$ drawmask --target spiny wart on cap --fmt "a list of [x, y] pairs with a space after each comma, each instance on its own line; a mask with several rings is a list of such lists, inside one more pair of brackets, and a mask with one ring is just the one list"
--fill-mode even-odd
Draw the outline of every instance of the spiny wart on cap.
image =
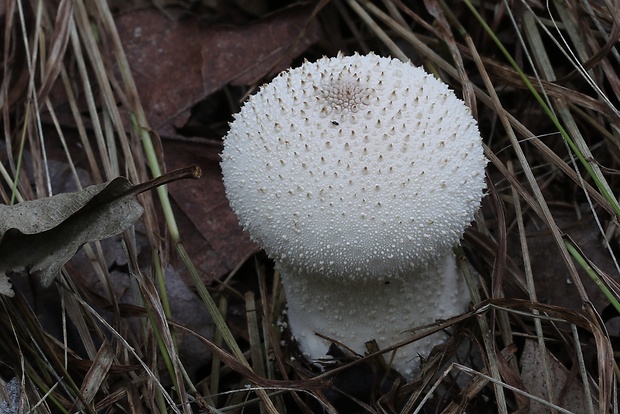
[[325, 58], [282, 73], [248, 100], [236, 117], [226, 138], [222, 158], [224, 181], [231, 206], [250, 235], [273, 259], [296, 271], [359, 280], [402, 276], [448, 253], [472, 220], [483, 196], [485, 159], [476, 122], [467, 108], [444, 83], [412, 64], [371, 54]]

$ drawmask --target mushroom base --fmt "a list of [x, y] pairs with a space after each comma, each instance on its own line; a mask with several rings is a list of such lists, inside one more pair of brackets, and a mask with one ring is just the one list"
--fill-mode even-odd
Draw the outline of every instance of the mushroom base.
[[[420, 326], [432, 323], [439, 319], [446, 319], [464, 313], [469, 306], [470, 296], [465, 282], [458, 272], [454, 255], [451, 253], [405, 279], [390, 279], [360, 282], [347, 281], [339, 282], [314, 275], [294, 274], [279, 266], [287, 298], [289, 326], [303, 353], [311, 360], [326, 359], [330, 342], [314, 334], [320, 333], [347, 346], [355, 352], [362, 355], [366, 352], [365, 343], [374, 339], [382, 349], [410, 338], [412, 330]], [[435, 346], [445, 341], [447, 337], [445, 333], [439, 332], [398, 349], [391, 366], [410, 381], [419, 368], [420, 356], [426, 357]]]

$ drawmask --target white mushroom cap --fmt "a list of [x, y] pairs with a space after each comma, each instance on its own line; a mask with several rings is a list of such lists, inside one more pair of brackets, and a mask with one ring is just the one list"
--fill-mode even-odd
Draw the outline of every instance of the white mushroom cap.
[[230, 205], [249, 234], [276, 262], [293, 271], [362, 281], [401, 277], [448, 253], [472, 220], [483, 196], [485, 159], [476, 122], [463, 102], [442, 82], [410, 63], [372, 55], [325, 58], [282, 73], [248, 100], [237, 115], [225, 140], [221, 164]]

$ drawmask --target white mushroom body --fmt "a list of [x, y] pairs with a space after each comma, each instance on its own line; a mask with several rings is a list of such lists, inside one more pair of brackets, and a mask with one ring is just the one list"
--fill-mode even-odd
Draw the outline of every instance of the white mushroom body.
[[[409, 329], [465, 312], [470, 297], [456, 270], [452, 249], [478, 210], [483, 193], [485, 160], [478, 128], [468, 109], [444, 83], [411, 64], [371, 54], [322, 59], [282, 73], [249, 99], [237, 115], [226, 138], [221, 161], [227, 196], [243, 228], [274, 260], [281, 271], [289, 305], [289, 322], [303, 352], [313, 359], [324, 357], [330, 343], [314, 335], [315, 331], [339, 341], [362, 354], [365, 342], [376, 339], [380, 346], [388, 346], [407, 338]], [[441, 335], [401, 348], [393, 366], [408, 376], [417, 366], [416, 354], [426, 355], [435, 344], [443, 339]]]

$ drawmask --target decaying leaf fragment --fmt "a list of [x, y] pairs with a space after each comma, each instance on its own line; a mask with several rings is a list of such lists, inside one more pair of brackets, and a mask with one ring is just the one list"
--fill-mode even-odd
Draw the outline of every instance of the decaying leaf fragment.
[[131, 226], [143, 214], [143, 209], [135, 196], [139, 193], [170, 181], [190, 176], [198, 178], [201, 171], [196, 167], [173, 172], [146, 183], [134, 186], [124, 177], [118, 177], [105, 183], [88, 187], [79, 192], [58, 194], [54, 196], [25, 202], [12, 206], [0, 205], [0, 294], [14, 296], [6, 272], [24, 272], [37, 275], [42, 285], [47, 288], [61, 269], [85, 243], [97, 241], [119, 234]]
[[[521, 377], [528, 391], [535, 396], [547, 401], [550, 393], [554, 403], [575, 413], [582, 413], [593, 412], [591, 407], [596, 406], [596, 402], [587, 399], [582, 380], [577, 377], [571, 379], [568, 369], [547, 350], [545, 350], [547, 363], [547, 368], [543, 363], [542, 355], [543, 351], [534, 340], [526, 340], [521, 359]], [[532, 400], [529, 411], [530, 414], [551, 412], [550, 408]], [[544, 369], [550, 369], [549, 376], [551, 384], [545, 382]]]
[[[26, 272], [37, 275], [44, 287], [49, 286], [64, 264], [69, 261], [83, 244], [107, 238], [122, 232], [129, 227], [141, 216], [143, 209], [134, 194], [124, 195], [132, 187], [127, 179], [120, 177], [103, 184], [90, 186], [79, 192], [61, 194], [51, 197], [25, 202], [12, 206], [0, 205], [0, 271]], [[12, 295], [12, 290], [1, 289], [0, 293]], [[7, 285], [6, 275], [3, 282]]]

